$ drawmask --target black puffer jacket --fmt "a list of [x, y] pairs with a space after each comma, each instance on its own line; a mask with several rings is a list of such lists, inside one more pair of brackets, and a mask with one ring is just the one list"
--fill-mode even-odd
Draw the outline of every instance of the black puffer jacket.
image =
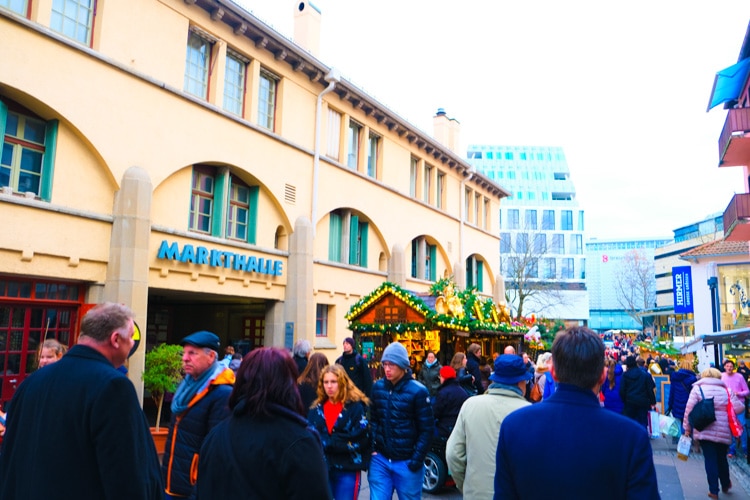
[[434, 432], [433, 413], [428, 392], [424, 385], [412, 379], [411, 372], [407, 371], [395, 386], [385, 378], [378, 380], [374, 385], [372, 391], [371, 419], [370, 420], [373, 439], [373, 450], [391, 460], [401, 461], [408, 460], [410, 470], [418, 470], [422, 465]]

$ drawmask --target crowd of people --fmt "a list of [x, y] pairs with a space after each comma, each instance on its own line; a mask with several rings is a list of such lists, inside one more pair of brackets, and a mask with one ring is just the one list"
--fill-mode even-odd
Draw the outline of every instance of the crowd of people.
[[[120, 304], [105, 303], [93, 308], [83, 318], [78, 343], [68, 352], [56, 341], [47, 341], [39, 348], [39, 368], [22, 383], [10, 403], [0, 457], [0, 499], [48, 498], [113, 499], [243, 498], [294, 499], [357, 499], [366, 472], [372, 499], [421, 499], [425, 455], [436, 441], [444, 443], [447, 463], [457, 487], [467, 499], [587, 498], [606, 490], [609, 498], [659, 498], [648, 428], [648, 412], [656, 405], [653, 374], [669, 375], [671, 384], [666, 410], [703, 449], [710, 498], [731, 489], [727, 459], [747, 452], [746, 437], [732, 434], [733, 413], [744, 428], [749, 369], [731, 360], [696, 374], [688, 361], [677, 364], [665, 358], [643, 359], [626, 341], [607, 349], [598, 334], [584, 327], [572, 327], [557, 335], [551, 349], [533, 360], [509, 346], [489, 363], [475, 342], [453, 356], [450, 363], [442, 366], [436, 353], [429, 350], [419, 371], [402, 343], [393, 342], [384, 349], [380, 360], [384, 376], [377, 381], [352, 338], [344, 339], [343, 352], [332, 365], [305, 340], [297, 341], [291, 352], [278, 348], [256, 348], [243, 357], [227, 348], [219, 360], [220, 340], [213, 332], [199, 331], [182, 338], [184, 377], [172, 399], [166, 449], [160, 461], [134, 388], [121, 369], [134, 349], [132, 311]], [[702, 399], [714, 399], [716, 421], [700, 429], [691, 425], [691, 413]], [[600, 441], [589, 439], [589, 435], [607, 435], [607, 460], [602, 460]], [[536, 464], [557, 464], [541, 473]]]

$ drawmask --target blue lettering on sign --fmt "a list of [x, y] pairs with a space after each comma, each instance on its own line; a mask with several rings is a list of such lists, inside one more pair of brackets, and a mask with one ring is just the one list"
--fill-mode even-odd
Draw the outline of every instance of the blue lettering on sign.
[[185, 245], [181, 254], [180, 259], [181, 262], [188, 262], [195, 263], [195, 253], [194, 249], [192, 245]]
[[283, 262], [279, 260], [270, 260], [265, 258], [212, 249], [201, 246], [195, 247], [190, 244], [184, 244], [181, 250], [178, 242], [170, 242], [163, 240], [160, 245], [157, 255], [157, 259], [180, 261], [178, 262], [211, 266], [269, 275], [282, 276]]
[[248, 271], [253, 272], [259, 272], [258, 267], [258, 260], [255, 256], [250, 256], [248, 259]]
[[234, 269], [237, 270], [247, 270], [247, 259], [245, 256], [241, 255], [235, 255], [234, 264]]
[[161, 243], [157, 258], [159, 259], [178, 260], [179, 258], [179, 248], [178, 244], [174, 241], [171, 245], [165, 240]]
[[208, 258], [209, 252], [207, 251], [209, 250], [204, 247], [201, 246], [197, 248], [197, 264], [208, 264]]

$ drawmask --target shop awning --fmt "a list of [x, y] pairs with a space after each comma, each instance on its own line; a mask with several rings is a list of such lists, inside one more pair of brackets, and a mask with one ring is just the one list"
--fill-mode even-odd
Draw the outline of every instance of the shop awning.
[[635, 314], [639, 317], [644, 318], [646, 317], [663, 316], [675, 315], [673, 308], [662, 310], [649, 310]]
[[720, 344], [733, 344], [746, 343], [750, 347], [750, 327], [736, 329], [700, 335], [697, 335], [693, 341], [684, 345], [680, 350], [684, 354], [697, 351], [705, 346]]
[[735, 64], [716, 73], [707, 111], [720, 104], [736, 100], [739, 96], [741, 92], [750, 70], [750, 58], [747, 58]]

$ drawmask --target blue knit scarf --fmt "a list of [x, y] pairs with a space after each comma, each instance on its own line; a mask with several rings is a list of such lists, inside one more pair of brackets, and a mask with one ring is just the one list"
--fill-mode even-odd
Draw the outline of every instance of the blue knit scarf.
[[187, 375], [178, 387], [173, 398], [171, 406], [171, 410], [174, 415], [181, 413], [187, 409], [190, 402], [197, 393], [204, 389], [219, 371], [223, 370], [224, 367], [219, 365], [217, 361], [195, 380], [191, 375]]

